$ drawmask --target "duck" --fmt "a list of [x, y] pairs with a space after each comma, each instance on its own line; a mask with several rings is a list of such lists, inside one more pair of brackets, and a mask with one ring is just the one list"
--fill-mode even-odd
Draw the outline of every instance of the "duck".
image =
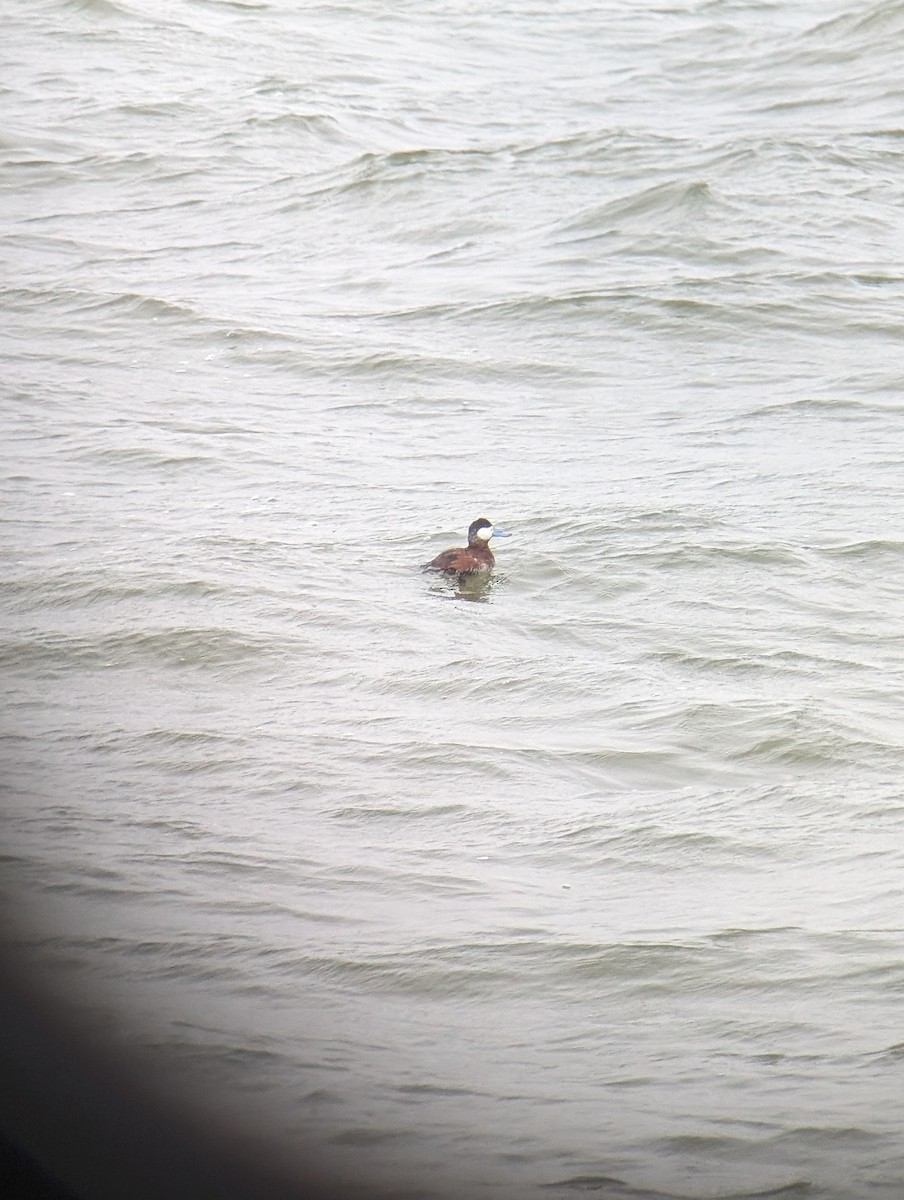
[[472, 522], [468, 530], [468, 547], [446, 549], [427, 564], [422, 569], [457, 575], [470, 576], [489, 572], [495, 564], [495, 558], [489, 546], [490, 540], [494, 537], [507, 537], [512, 535], [496, 527], [487, 517], [481, 517]]

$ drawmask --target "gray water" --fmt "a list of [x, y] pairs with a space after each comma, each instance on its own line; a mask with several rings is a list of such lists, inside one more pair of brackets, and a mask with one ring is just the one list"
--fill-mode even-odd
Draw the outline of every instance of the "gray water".
[[[5, 6], [2, 49], [3, 463], [4, 889], [8, 936], [110, 1041], [142, 1056], [152, 1074], [255, 1126], [275, 1156], [312, 1137], [334, 1169], [405, 1196], [551, 1200], [585, 1190], [608, 1196], [888, 1198], [904, 1195], [904, 795], [904, 587], [904, 116], [904, 4], [896, 0], [419, 0], [415, 3], [180, 0], [16, 0]], [[510, 530], [488, 586], [460, 589], [417, 570], [483, 514]]]

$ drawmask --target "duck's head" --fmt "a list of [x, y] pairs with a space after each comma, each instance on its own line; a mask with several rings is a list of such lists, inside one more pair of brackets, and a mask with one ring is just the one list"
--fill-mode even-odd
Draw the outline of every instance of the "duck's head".
[[487, 544], [492, 537], [506, 537], [511, 535], [496, 527], [484, 516], [474, 521], [470, 526], [468, 532], [468, 544], [481, 543]]

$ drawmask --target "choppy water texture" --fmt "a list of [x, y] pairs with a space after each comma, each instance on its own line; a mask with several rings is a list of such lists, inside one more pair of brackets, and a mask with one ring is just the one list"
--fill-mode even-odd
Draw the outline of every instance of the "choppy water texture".
[[[411, 1196], [544, 1200], [572, 1196], [898, 1198], [904, 1190], [902, 839], [904, 235], [903, 5], [896, 0], [420, 1], [407, 3], [180, 0], [22, 0], [6, 6], [2, 49], [3, 465], [4, 878], [19, 940], [50, 979], [178, 1086], [189, 1080], [263, 1129], [277, 1153], [312, 1135], [338, 1170]], [[464, 593], [417, 570], [484, 513], [510, 530], [490, 586]]]

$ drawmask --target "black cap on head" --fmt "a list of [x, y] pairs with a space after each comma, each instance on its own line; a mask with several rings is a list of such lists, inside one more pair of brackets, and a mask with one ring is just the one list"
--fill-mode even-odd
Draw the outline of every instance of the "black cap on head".
[[486, 528], [492, 527], [492, 522], [485, 517], [481, 517], [474, 521], [470, 526], [468, 532], [468, 539], [469, 543], [475, 538], [479, 530]]

